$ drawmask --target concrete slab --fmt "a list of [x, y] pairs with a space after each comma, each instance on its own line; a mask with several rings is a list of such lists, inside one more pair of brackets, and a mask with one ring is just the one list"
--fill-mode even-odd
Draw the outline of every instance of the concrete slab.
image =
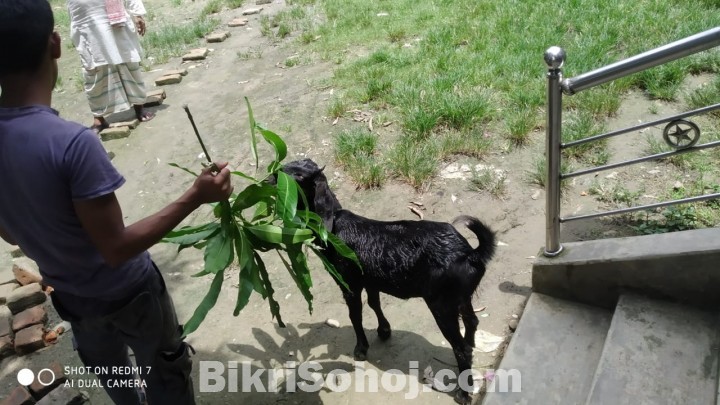
[[198, 49], [193, 49], [191, 50], [185, 55], [182, 58], [183, 61], [191, 61], [204, 60], [207, 56], [209, 52], [210, 51], [206, 48], [196, 48]]
[[168, 85], [180, 83], [182, 80], [182, 75], [180, 74], [165, 74], [155, 80], [155, 85], [159, 86], [164, 85]]
[[617, 405], [656, 404], [684, 404], [688, 403], [714, 405], [716, 400], [718, 372], [718, 347], [720, 341], [717, 329], [718, 319], [716, 314], [693, 308], [631, 295], [623, 295], [618, 303], [588, 399], [587, 405], [611, 404]]
[[[516, 368], [521, 374], [522, 392], [488, 392], [483, 400], [483, 405], [524, 404], [576, 404], [583, 403], [587, 397], [611, 321], [611, 311], [557, 299], [540, 294], [534, 293], [530, 297], [517, 329], [498, 369], [507, 372]], [[494, 390], [499, 391], [502, 387], [498, 380]]]
[[703, 229], [663, 234], [568, 243], [564, 244], [564, 251], [556, 258], [547, 258], [539, 255], [533, 267], [533, 291], [564, 299], [605, 307], [609, 309], [613, 308], [622, 293], [629, 290], [657, 298], [682, 302], [703, 308], [720, 309], [720, 274], [717, 270], [717, 264], [720, 260], [720, 228]]
[[102, 131], [100, 134], [102, 141], [106, 141], [125, 138], [129, 136], [132, 130], [128, 127], [115, 127], [113, 128], [108, 128]]

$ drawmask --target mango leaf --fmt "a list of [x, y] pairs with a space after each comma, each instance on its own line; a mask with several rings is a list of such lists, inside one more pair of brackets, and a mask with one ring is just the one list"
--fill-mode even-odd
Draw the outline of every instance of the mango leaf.
[[279, 172], [282, 167], [281, 163], [275, 160], [273, 160], [267, 167], [267, 169], [266, 169], [269, 174], [271, 174]]
[[[200, 250], [205, 248], [207, 245], [207, 240], [204, 240], [204, 241], [197, 243], [191, 246], [193, 247]], [[182, 250], [183, 247], [181, 246], [178, 250], [178, 251]]]
[[202, 277], [213, 273], [208, 272], [204, 269], [198, 272], [190, 276], [195, 278], [199, 277]]
[[299, 243], [313, 238], [313, 233], [310, 229], [284, 228], [274, 225], [266, 224], [260, 225], [249, 226], [245, 228], [259, 239], [270, 243], [279, 244], [283, 243], [289, 245]]
[[254, 289], [265, 298], [267, 294], [259, 277], [257, 267], [254, 262], [253, 247], [250, 236], [239, 226], [235, 243], [239, 265], [242, 270], [248, 268], [247, 276], [252, 283]]
[[[310, 215], [311, 213], [308, 208], [309, 206], [307, 199], [304, 192], [294, 179], [294, 178], [290, 177], [295, 184], [298, 191], [298, 196], [299, 194], [301, 201], [302, 199], [304, 209], [300, 210], [303, 215], [303, 228], [307, 226], [310, 221]], [[315, 214], [318, 218], [320, 217], [316, 214]]]
[[197, 308], [191, 318], [183, 327], [183, 337], [185, 337], [197, 329], [205, 318], [209, 311], [213, 308], [217, 301], [220, 292], [224, 277], [224, 271], [218, 271], [216, 274], [211, 284], [210, 289]]
[[187, 168], [179, 165], [176, 163], [169, 163], [170, 166], [178, 168], [196, 177], [198, 177], [198, 174]]
[[320, 250], [316, 247], [310, 246], [310, 248], [322, 262], [327, 272], [333, 276], [337, 282], [348, 291], [350, 291], [349, 287], [346, 283], [341, 275], [339, 274], [334, 266]]
[[204, 231], [205, 230], [213, 227], [218, 228], [219, 224], [215, 222], [210, 222], [212, 223], [208, 223], [196, 226], [185, 226], [173, 231], [168, 232], [162, 240], [162, 242], [173, 243], [178, 243], [167, 239], [172, 239], [178, 237]]
[[220, 232], [219, 232], [209, 239], [205, 250], [204, 259], [205, 264], [204, 269], [205, 272], [215, 274], [227, 268], [233, 260], [234, 256], [233, 251], [233, 242], [232, 235], [229, 235], [224, 229]]
[[216, 223], [213, 223], [214, 227], [211, 227], [207, 229], [190, 234], [182, 235], [170, 238], [164, 238], [161, 242], [168, 243], [172, 243], [176, 244], [181, 245], [180, 248], [188, 247], [193, 245], [205, 239], [212, 237], [215, 233], [219, 231], [220, 226]]
[[309, 289], [312, 287], [312, 282], [305, 254], [303, 253], [300, 245], [289, 245], [286, 249], [291, 265], [286, 262], [284, 258], [280, 255], [288, 271], [291, 275], [297, 286], [300, 290], [307, 303], [310, 314], [312, 314], [313, 310], [312, 304], [313, 296]]
[[278, 248], [278, 244], [268, 242], [257, 237], [252, 232], [248, 231], [248, 227], [246, 225], [245, 229], [246, 233], [245, 234], [246, 238], [249, 240], [253, 250], [261, 252], [267, 252]]
[[215, 204], [210, 204], [213, 208], [213, 213], [216, 219], [217, 218], [221, 218], [222, 212], [222, 205], [218, 203], [213, 203]]
[[241, 311], [242, 311], [249, 301], [250, 296], [254, 288], [252, 282], [250, 278], [250, 273], [249, 266], [241, 270], [239, 275], [238, 296], [235, 308], [233, 312], [233, 316], [238, 316]]
[[280, 307], [278, 303], [274, 298], [274, 290], [270, 281], [268, 273], [263, 261], [259, 255], [255, 252], [254, 256], [259, 269], [259, 274], [262, 281], [267, 291], [267, 299], [268, 299], [271, 312], [274, 318], [278, 318], [277, 319], [279, 326], [284, 328], [286, 326], [283, 322], [279, 311]]
[[328, 242], [328, 232], [324, 225], [322, 218], [317, 214], [307, 210], [306, 215], [308, 218], [307, 224], [310, 229], [317, 233], [320, 240], [326, 243]]
[[234, 202], [232, 208], [232, 212], [235, 213], [256, 205], [259, 201], [267, 202], [265, 203], [272, 201], [272, 198], [277, 195], [278, 190], [274, 186], [267, 184], [261, 183], [259, 184], [252, 184], [247, 187], [241, 192], [239, 193]]
[[252, 155], [255, 161], [256, 172], [259, 164], [259, 159], [257, 151], [257, 139], [255, 130], [257, 125], [255, 121], [249, 99], [245, 97], [246, 104], [247, 104], [251, 136], [251, 147]]
[[230, 173], [237, 176], [242, 177], [251, 181], [254, 183], [259, 183], [260, 181], [255, 178], [240, 171], [231, 171]]
[[254, 214], [250, 222], [255, 222], [261, 219], [267, 218], [267, 217], [271, 216], [273, 211], [271, 207], [266, 201], [261, 201], [256, 204], [256, 209]]
[[332, 244], [335, 249], [337, 253], [351, 260], [362, 270], [362, 266], [359, 261], [354, 251], [349, 247], [339, 238], [335, 235], [329, 232], [328, 233], [328, 241]]
[[277, 174], [277, 190], [276, 211], [287, 225], [288, 224], [292, 223], [297, 211], [298, 195], [298, 190], [297, 183], [289, 176], [280, 170]]
[[272, 145], [275, 151], [276, 155], [275, 161], [280, 162], [286, 158], [287, 154], [287, 147], [285, 143], [278, 135], [271, 131], [264, 128], [256, 123], [257, 128], [263, 137], [268, 143]]

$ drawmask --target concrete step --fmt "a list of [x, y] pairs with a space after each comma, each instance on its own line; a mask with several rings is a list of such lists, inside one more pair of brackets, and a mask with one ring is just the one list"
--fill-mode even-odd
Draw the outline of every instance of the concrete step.
[[718, 347], [719, 343], [718, 318], [716, 314], [663, 301], [658, 301], [631, 295], [622, 295], [618, 303], [586, 404], [590, 405], [693, 404], [716, 405], [718, 377]]
[[612, 316], [611, 311], [553, 298], [541, 294], [533, 293], [529, 299], [517, 329], [500, 364], [499, 371], [518, 370], [521, 374], [521, 392], [499, 392], [502, 388], [501, 374], [497, 372], [494, 386], [495, 392], [488, 392], [482, 403], [486, 405], [523, 404], [576, 404], [584, 402], [590, 389], [595, 371], [600, 358]]

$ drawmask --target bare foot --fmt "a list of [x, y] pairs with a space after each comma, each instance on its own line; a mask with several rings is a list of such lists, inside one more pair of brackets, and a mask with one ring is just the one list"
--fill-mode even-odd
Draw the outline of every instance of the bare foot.
[[89, 128], [92, 130], [97, 134], [101, 132], [105, 129], [109, 128], [109, 123], [103, 118], [105, 117], [94, 117], [93, 125]]
[[152, 120], [155, 116], [155, 114], [151, 112], [147, 111], [144, 110], [143, 106], [139, 106], [137, 105], [135, 106], [134, 106], [137, 119], [141, 122], [146, 122]]

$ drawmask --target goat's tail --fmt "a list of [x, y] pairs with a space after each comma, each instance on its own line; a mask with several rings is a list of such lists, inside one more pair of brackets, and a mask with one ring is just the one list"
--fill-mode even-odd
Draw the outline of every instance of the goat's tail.
[[453, 221], [453, 225], [459, 224], [463, 224], [475, 234], [479, 241], [479, 246], [470, 254], [468, 259], [472, 263], [487, 265], [487, 264], [493, 256], [495, 252], [495, 233], [476, 218], [464, 215], [458, 217]]

